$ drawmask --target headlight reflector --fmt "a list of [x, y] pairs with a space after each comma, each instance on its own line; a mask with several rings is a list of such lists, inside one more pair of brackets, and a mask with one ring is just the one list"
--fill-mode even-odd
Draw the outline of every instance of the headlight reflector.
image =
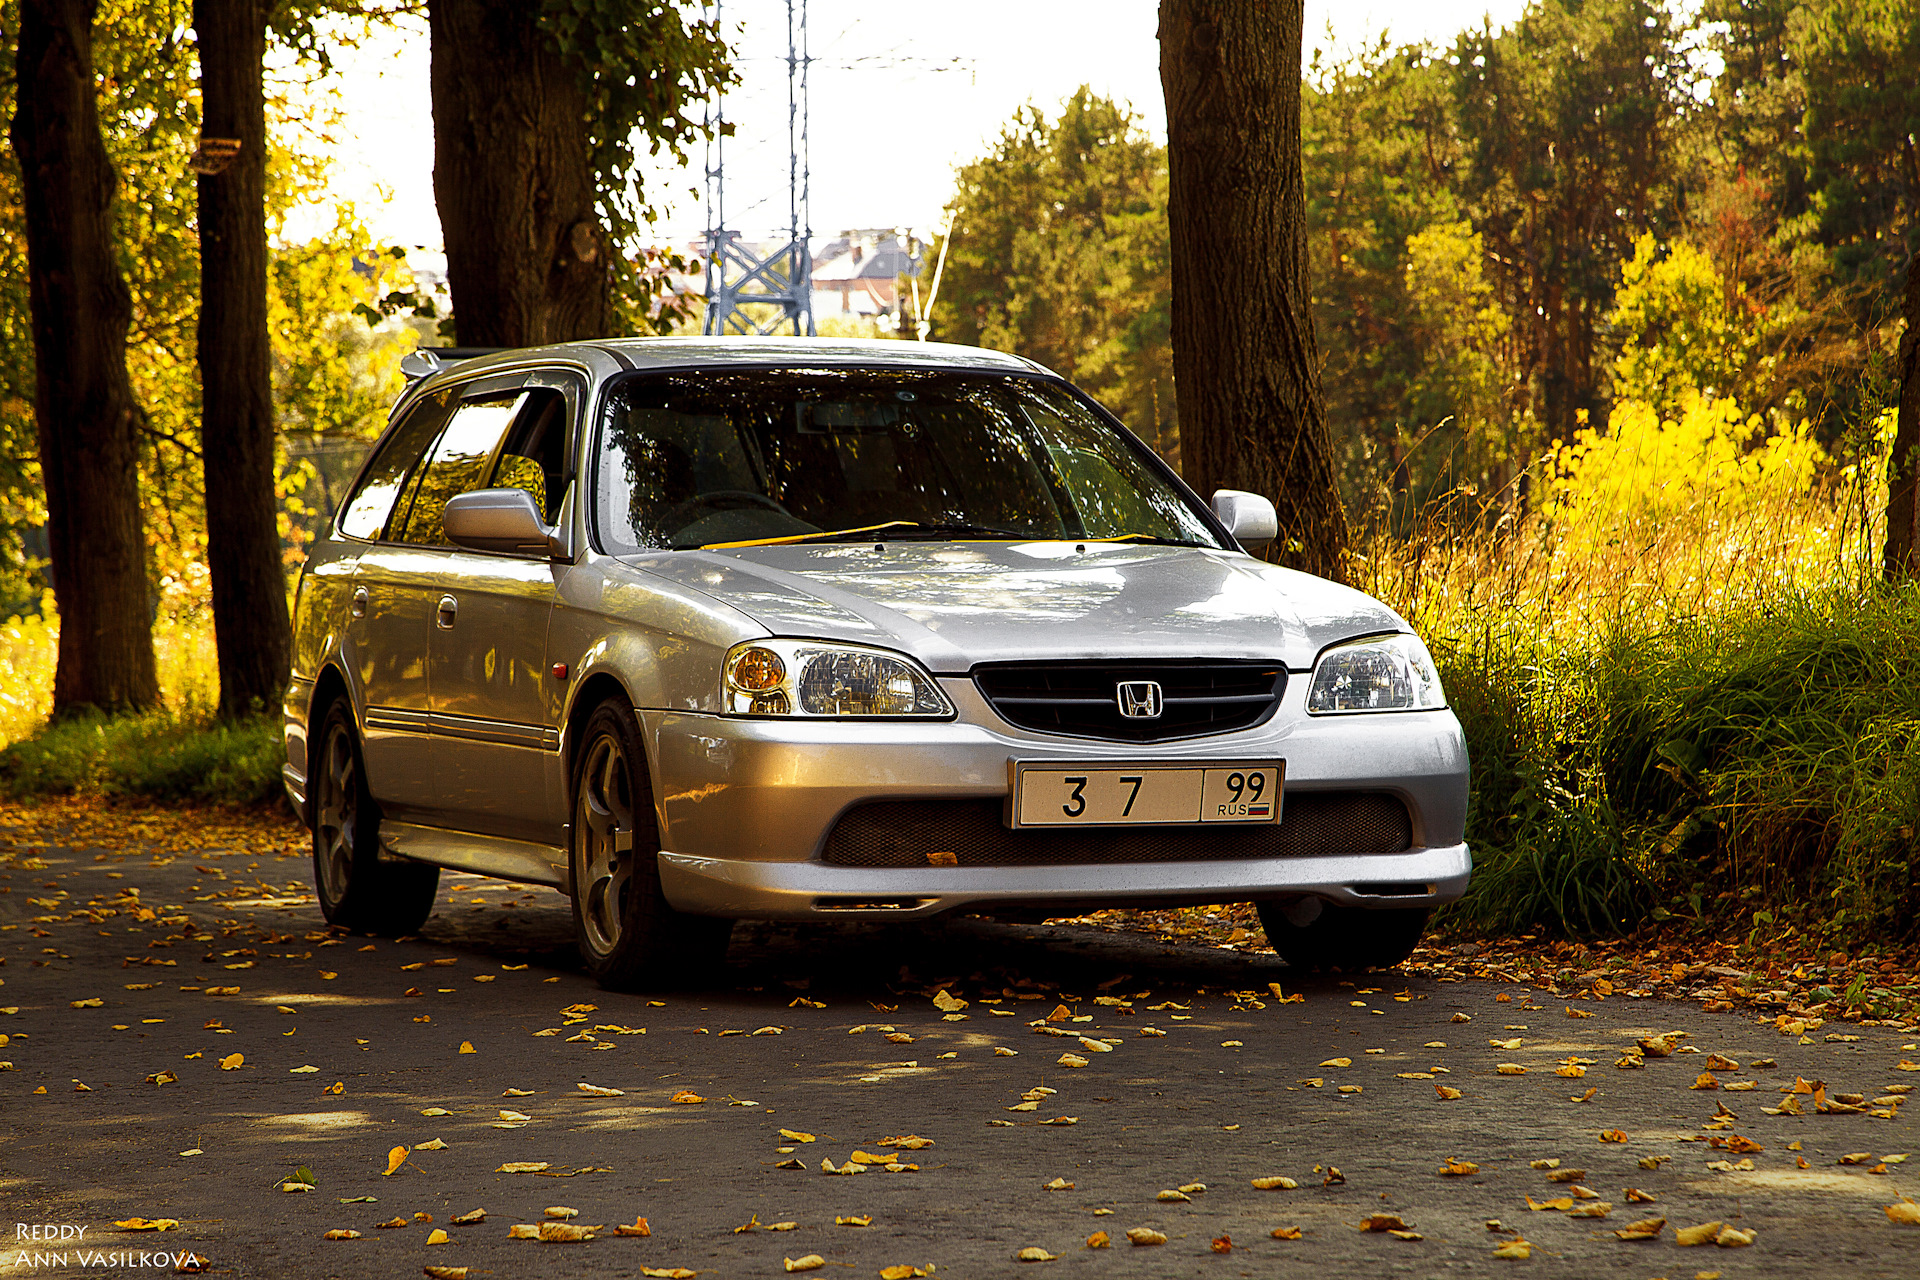
[[1340, 644], [1321, 653], [1306, 700], [1309, 714], [1332, 714], [1437, 709], [1445, 706], [1444, 692], [1430, 655], [1419, 638], [1405, 633]]
[[909, 658], [882, 650], [805, 641], [773, 639], [743, 643], [730, 651], [723, 666], [723, 704], [728, 714], [825, 718], [858, 717], [947, 717], [955, 711], [932, 679]]

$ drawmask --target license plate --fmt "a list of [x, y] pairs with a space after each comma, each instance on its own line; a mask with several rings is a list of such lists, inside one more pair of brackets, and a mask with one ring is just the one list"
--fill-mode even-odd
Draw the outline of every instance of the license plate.
[[1278, 821], [1285, 762], [1259, 762], [1187, 762], [1146, 765], [1116, 765], [1109, 762], [1072, 766], [1015, 762], [1012, 799], [1013, 827], [1110, 826], [1212, 823], [1254, 824]]

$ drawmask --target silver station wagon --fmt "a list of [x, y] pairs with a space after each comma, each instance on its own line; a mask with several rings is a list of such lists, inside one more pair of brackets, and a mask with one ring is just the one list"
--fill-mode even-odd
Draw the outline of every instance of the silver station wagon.
[[609, 988], [646, 987], [709, 971], [735, 918], [914, 920], [956, 911], [1044, 918], [1115, 906], [1255, 902], [1270, 942], [1290, 964], [1360, 969], [1404, 960], [1434, 906], [1460, 897], [1468, 882], [1466, 749], [1426, 649], [1399, 615], [1366, 595], [1246, 555], [1276, 534], [1275, 508], [1261, 496], [1224, 490], [1205, 503], [1112, 416], [1050, 371], [1005, 353], [922, 343], [642, 338], [409, 361], [416, 378], [300, 577], [285, 719], [287, 792], [312, 829], [318, 898], [331, 923], [371, 932], [412, 932], [431, 912], [441, 866], [560, 888], [571, 896], [584, 965]]

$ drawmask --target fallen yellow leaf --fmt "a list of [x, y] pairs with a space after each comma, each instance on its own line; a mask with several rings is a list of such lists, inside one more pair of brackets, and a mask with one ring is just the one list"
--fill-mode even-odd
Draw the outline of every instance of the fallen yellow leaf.
[[1130, 1243], [1136, 1246], [1154, 1246], [1166, 1244], [1167, 1239], [1166, 1235], [1151, 1228], [1145, 1227], [1135, 1227], [1127, 1230], [1126, 1235]]
[[1726, 1224], [1718, 1221], [1713, 1221], [1691, 1227], [1675, 1229], [1676, 1243], [1681, 1246], [1697, 1246], [1712, 1243]]
[[430, 1234], [425, 1243], [429, 1246], [450, 1243], [451, 1237], [445, 1230], [436, 1228]]
[[692, 1105], [707, 1102], [706, 1098], [690, 1090], [682, 1089], [677, 1091], [670, 1097], [670, 1103]]
[[408, 1147], [402, 1146], [395, 1146], [389, 1150], [387, 1167], [382, 1176], [390, 1176], [398, 1170], [407, 1160], [409, 1153]]
[[219, 1065], [222, 1070], [237, 1070], [244, 1064], [244, 1055], [240, 1053], [233, 1053], [221, 1059]]
[[826, 1261], [821, 1255], [809, 1254], [796, 1259], [790, 1258], [783, 1259], [784, 1270], [789, 1273], [810, 1271], [822, 1268], [826, 1265]]
[[330, 1240], [349, 1240], [362, 1238], [362, 1233], [356, 1230], [344, 1229], [334, 1229], [326, 1232], [324, 1238]]
[[1666, 1218], [1651, 1218], [1634, 1222], [1614, 1232], [1619, 1239], [1631, 1241], [1657, 1238], [1666, 1226]]
[[1286, 1240], [1297, 1240], [1303, 1238], [1302, 1229], [1296, 1226], [1289, 1227], [1278, 1227], [1272, 1230], [1270, 1234], [1272, 1238]]
[[1531, 1243], [1523, 1239], [1516, 1239], [1497, 1246], [1493, 1251], [1492, 1257], [1503, 1259], [1525, 1260], [1530, 1258], [1531, 1252]]

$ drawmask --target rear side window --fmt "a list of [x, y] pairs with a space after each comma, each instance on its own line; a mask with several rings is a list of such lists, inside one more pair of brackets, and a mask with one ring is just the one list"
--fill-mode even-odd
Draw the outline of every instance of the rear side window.
[[343, 505], [337, 528], [344, 536], [365, 540], [376, 540], [383, 530], [408, 479], [435, 436], [444, 427], [451, 413], [447, 398], [431, 396], [416, 403], [383, 444], [362, 477], [359, 486]]
[[445, 503], [454, 496], [482, 487], [506, 433], [527, 395], [521, 390], [462, 401], [438, 439], [425, 466], [417, 469], [404, 498], [404, 521], [397, 510], [392, 540], [417, 545], [444, 545], [446, 541], [442, 520]]

